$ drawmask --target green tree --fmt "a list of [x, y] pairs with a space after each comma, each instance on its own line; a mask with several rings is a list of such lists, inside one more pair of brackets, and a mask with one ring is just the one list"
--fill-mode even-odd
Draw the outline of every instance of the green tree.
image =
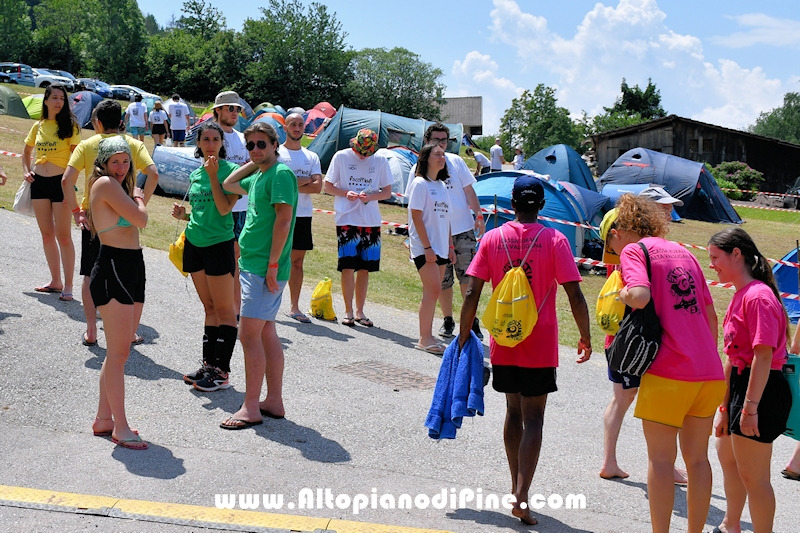
[[164, 29], [158, 23], [154, 15], [148, 13], [144, 18], [145, 28], [149, 36], [150, 35], [159, 35], [164, 33]]
[[614, 106], [610, 110], [606, 108], [606, 112], [619, 113], [629, 115], [634, 115], [638, 113], [643, 120], [650, 120], [665, 117], [667, 114], [661, 105], [661, 99], [660, 92], [649, 78], [647, 87], [643, 90], [639, 88], [638, 84], [631, 88], [623, 77], [620, 89], [622, 94], [615, 102]]
[[72, 73], [80, 64], [80, 59], [83, 49], [82, 35], [86, 27], [86, 17], [83, 11], [84, 3], [80, 0], [45, 0], [33, 8], [37, 23], [37, 28], [34, 33], [35, 50], [31, 54], [36, 57], [34, 64], [39, 64], [54, 68], [61, 68]]
[[148, 41], [143, 16], [135, 0], [88, 0], [83, 3], [83, 10], [87, 18], [86, 44], [85, 51], [87, 67], [91, 73], [112, 83], [138, 84], [143, 79], [144, 57]]
[[797, 144], [800, 144], [800, 93], [796, 92], [789, 92], [784, 95], [784, 105], [767, 112], [762, 112], [756, 120], [756, 122], [747, 129], [752, 133], [774, 138]]
[[337, 105], [342, 102], [347, 82], [351, 79], [349, 68], [351, 53], [346, 47], [344, 41], [347, 35], [334, 14], [329, 13], [326, 6], [316, 2], [311, 3], [306, 9], [299, 0], [269, 0], [269, 8], [261, 8], [263, 17], [257, 20], [246, 19], [240, 38], [240, 46], [248, 62], [236, 87], [240, 94], [252, 102], [270, 101], [286, 108], [297, 105], [307, 108], [325, 100]]
[[12, 61], [20, 61], [24, 59], [30, 42], [30, 28], [31, 22], [28, 16], [28, 6], [24, 0], [0, 0], [0, 59]]
[[209, 39], [220, 31], [225, 29], [226, 24], [226, 20], [221, 11], [215, 8], [211, 4], [207, 4], [202, 0], [190, 0], [183, 3], [182, 11], [185, 14], [179, 18], [177, 22], [177, 27], [205, 39]]
[[501, 120], [500, 129], [500, 136], [506, 160], [510, 161], [513, 146], [521, 146], [525, 154], [533, 154], [546, 147], [555, 144], [566, 144], [578, 150], [580, 146], [580, 134], [570, 117], [568, 109], [558, 106], [554, 88], [539, 84], [532, 93], [527, 89], [519, 98], [515, 98]]
[[422, 60], [420, 56], [403, 48], [396, 47], [390, 50], [383, 48], [369, 48], [356, 52], [351, 63], [353, 78], [347, 85], [347, 105], [359, 109], [378, 110], [403, 116], [436, 120], [441, 119], [441, 106], [445, 101], [442, 95], [446, 87], [439, 81], [443, 75], [442, 70]]

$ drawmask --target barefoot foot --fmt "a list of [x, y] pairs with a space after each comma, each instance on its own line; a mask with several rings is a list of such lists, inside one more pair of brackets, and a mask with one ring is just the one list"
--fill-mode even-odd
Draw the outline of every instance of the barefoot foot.
[[520, 519], [524, 523], [528, 525], [536, 525], [539, 521], [533, 517], [530, 512], [527, 508], [524, 509], [520, 506], [515, 505], [511, 511], [512, 515]]
[[687, 485], [688, 481], [687, 472], [674, 466], [674, 483], [677, 485]]
[[599, 473], [599, 476], [604, 479], [610, 480], [611, 479], [624, 479], [629, 477], [628, 473], [618, 467], [605, 469], [604, 467]]

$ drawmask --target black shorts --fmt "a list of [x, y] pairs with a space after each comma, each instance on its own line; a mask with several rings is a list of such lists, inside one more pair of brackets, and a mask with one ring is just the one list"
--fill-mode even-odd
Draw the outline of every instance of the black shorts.
[[771, 443], [786, 430], [788, 418], [792, 405], [792, 394], [788, 383], [781, 370], [771, 370], [765, 388], [758, 405], [758, 428], [760, 436], [752, 436], [742, 435], [740, 427], [741, 411], [745, 402], [751, 368], [745, 368], [740, 375], [734, 366], [730, 378], [730, 399], [728, 407], [730, 426], [730, 433], [760, 442]]
[[292, 249], [295, 250], [313, 250], [312, 227], [312, 217], [297, 217], [295, 220]]
[[31, 200], [44, 199], [49, 200], [52, 202], [59, 203], [64, 201], [63, 191], [61, 187], [61, 181], [62, 175], [47, 177], [36, 174], [34, 174], [34, 180], [31, 184]]
[[80, 273], [81, 276], [90, 276], [91, 274], [100, 251], [100, 242], [97, 236], [93, 237], [90, 231], [83, 228], [81, 232], [82, 236], [81, 250]]
[[173, 129], [172, 131], [172, 135], [173, 141], [178, 142], [185, 142], [186, 130], [177, 130]]
[[[641, 377], [621, 373], [608, 367], [607, 368], [608, 378], [611, 382], [621, 384], [624, 391], [627, 390], [640, 387]], [[606, 349], [606, 357], [608, 360], [608, 353], [609, 349]]]
[[489, 167], [482, 167], [480, 173], [480, 175], [487, 174], [491, 171]]
[[246, 220], [246, 211], [241, 211], [239, 212], [232, 212], [232, 214], [234, 225], [233, 232], [234, 230], [234, 238], [237, 242], [244, 227]]
[[531, 368], [508, 365], [492, 365], [493, 383], [494, 390], [503, 393], [517, 393], [525, 397], [540, 396], [557, 391], [556, 378], [556, 368], [552, 367], [538, 368]]
[[152, 123], [151, 134], [156, 135], [162, 135], [166, 134], [166, 128], [164, 124], [153, 124]]
[[[413, 258], [414, 264], [419, 271], [427, 262], [425, 255], [424, 254]], [[441, 266], [442, 265], [446, 265], [450, 264], [449, 258], [443, 258], [437, 255], [436, 258], [436, 264]]]
[[233, 275], [235, 268], [235, 260], [233, 243], [233, 239], [205, 247], [198, 247], [194, 245], [186, 237], [184, 246], [183, 271], [189, 273], [204, 271], [206, 275], [211, 276]]
[[91, 274], [90, 291], [95, 306], [99, 307], [107, 304], [113, 299], [122, 304], [129, 305], [136, 303], [144, 303], [145, 287], [145, 266], [141, 249], [123, 249], [106, 246], [101, 246], [99, 255]]

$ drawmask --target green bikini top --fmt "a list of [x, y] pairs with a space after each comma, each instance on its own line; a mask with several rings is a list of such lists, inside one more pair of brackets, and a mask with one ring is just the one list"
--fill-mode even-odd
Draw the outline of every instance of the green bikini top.
[[102, 233], [110, 230], [116, 227], [131, 227], [131, 223], [126, 220], [122, 217], [120, 216], [116, 224], [102, 230], [98, 230], [97, 233]]

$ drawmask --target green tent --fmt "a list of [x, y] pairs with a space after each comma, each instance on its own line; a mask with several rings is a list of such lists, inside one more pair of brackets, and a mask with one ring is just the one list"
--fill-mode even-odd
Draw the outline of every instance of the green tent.
[[8, 115], [23, 118], [29, 118], [29, 115], [20, 97], [17, 92], [5, 86], [0, 86], [0, 115]]
[[43, 94], [36, 94], [34, 95], [28, 96], [22, 99], [22, 102], [30, 118], [35, 120], [39, 120], [42, 116]]

